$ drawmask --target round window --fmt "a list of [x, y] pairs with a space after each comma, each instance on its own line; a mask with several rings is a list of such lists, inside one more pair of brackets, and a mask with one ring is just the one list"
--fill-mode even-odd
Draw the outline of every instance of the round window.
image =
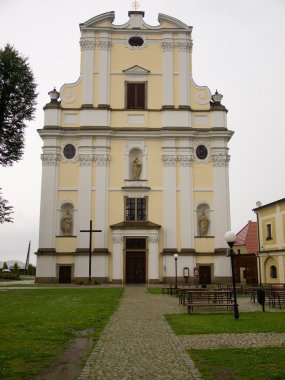
[[70, 159], [74, 158], [75, 154], [76, 154], [76, 150], [74, 146], [75, 145], [69, 144], [67, 144], [64, 148], [63, 153], [65, 158]]
[[143, 38], [142, 38], [138, 36], [134, 36], [130, 38], [129, 41], [128, 40], [130, 46], [138, 46], [138, 47], [143, 45], [144, 41]]
[[208, 151], [206, 147], [207, 146], [201, 145], [199, 145], [196, 149], [196, 155], [198, 158], [199, 159], [203, 160], [207, 157], [208, 153]]

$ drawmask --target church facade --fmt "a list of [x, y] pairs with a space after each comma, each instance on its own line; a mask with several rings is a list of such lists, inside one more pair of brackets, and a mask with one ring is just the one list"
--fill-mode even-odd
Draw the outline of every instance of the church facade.
[[[122, 25], [114, 24], [114, 11], [98, 15], [80, 25], [81, 66], [79, 79], [74, 83], [64, 84], [58, 94], [55, 90], [50, 92], [51, 101], [44, 107], [45, 116], [44, 125], [38, 132], [43, 141], [41, 205], [39, 247], [37, 251], [37, 282], [66, 282], [83, 283], [89, 281], [116, 283], [157, 283], [173, 281], [176, 275], [179, 281], [210, 283], [229, 282], [231, 277], [230, 261], [226, 254], [225, 232], [230, 229], [230, 215], [228, 167], [229, 161], [228, 144], [233, 132], [227, 129], [226, 109], [221, 103], [222, 96], [216, 92], [212, 94], [207, 86], [197, 86], [192, 77], [192, 28], [179, 20], [164, 14], [158, 16], [159, 25], [151, 26], [144, 21], [144, 11], [131, 11], [127, 22]], [[176, 268], [173, 254], [178, 254]]]

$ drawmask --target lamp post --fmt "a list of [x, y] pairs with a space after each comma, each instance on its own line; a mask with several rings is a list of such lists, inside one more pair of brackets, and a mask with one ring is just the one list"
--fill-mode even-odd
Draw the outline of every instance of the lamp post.
[[233, 286], [234, 306], [234, 317], [235, 319], [239, 319], [239, 313], [237, 301], [236, 288], [235, 274], [234, 259], [234, 253], [233, 246], [236, 239], [236, 235], [234, 232], [230, 231], [227, 231], [225, 235], [225, 239], [229, 247], [229, 250], [227, 255], [230, 256], [231, 260], [232, 280]]
[[260, 255], [261, 253], [259, 250], [256, 254], [258, 261], [258, 265], [259, 281], [259, 286], [262, 287], [262, 283], [261, 270], [261, 259]]
[[178, 255], [176, 252], [173, 256], [173, 257], [175, 261], [175, 292], [177, 289], [177, 263]]

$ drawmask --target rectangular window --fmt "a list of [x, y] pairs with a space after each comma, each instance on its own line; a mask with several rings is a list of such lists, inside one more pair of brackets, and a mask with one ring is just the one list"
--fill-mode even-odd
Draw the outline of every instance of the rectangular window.
[[146, 221], [146, 198], [130, 198], [126, 197], [125, 200], [125, 215], [126, 221]]
[[145, 88], [146, 88], [145, 83], [126, 83], [126, 93], [127, 91], [126, 98], [126, 108], [129, 109], [145, 109], [145, 97], [146, 93]]
[[271, 240], [272, 238], [272, 233], [271, 224], [266, 224], [266, 240]]

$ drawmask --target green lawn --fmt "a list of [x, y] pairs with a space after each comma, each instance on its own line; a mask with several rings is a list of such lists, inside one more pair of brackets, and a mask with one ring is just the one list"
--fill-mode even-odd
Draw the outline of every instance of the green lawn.
[[247, 313], [240, 313], [240, 318], [237, 320], [234, 319], [232, 314], [210, 314], [204, 315], [200, 314], [190, 315], [185, 314], [181, 315], [166, 315], [166, 319], [174, 331], [176, 335], [203, 334], [234, 333], [247, 333], [270, 332], [277, 332], [275, 333], [285, 332], [285, 313], [283, 312], [278, 313], [262, 312], [249, 312]]
[[[201, 373], [204, 380], [274, 380], [272, 379], [280, 380], [285, 379], [285, 347], [268, 347], [266, 348], [256, 348], [238, 349], [230, 348], [222, 349], [190, 350], [189, 353], [195, 364]], [[178, 335], [205, 334], [238, 333], [285, 333], [285, 312], [272, 313], [252, 312], [250, 313], [240, 313], [240, 320], [235, 320], [231, 314], [187, 315], [166, 315], [166, 318], [173, 330]]]
[[285, 347], [280, 348], [261, 348], [239, 349], [228, 349], [194, 350], [190, 350], [189, 353], [195, 364], [199, 370], [204, 380], [285, 380], [285, 363], [284, 359], [285, 355]]
[[117, 288], [107, 289], [87, 288], [60, 288], [56, 289], [40, 289], [18, 290], [0, 291], [0, 300], [1, 304], [0, 313], [0, 379], [27, 379], [39, 372], [41, 368], [53, 361], [56, 354], [61, 351], [69, 340], [74, 336], [76, 331], [88, 329], [94, 329], [94, 340], [99, 337], [109, 318], [116, 308], [123, 293], [123, 289]]

